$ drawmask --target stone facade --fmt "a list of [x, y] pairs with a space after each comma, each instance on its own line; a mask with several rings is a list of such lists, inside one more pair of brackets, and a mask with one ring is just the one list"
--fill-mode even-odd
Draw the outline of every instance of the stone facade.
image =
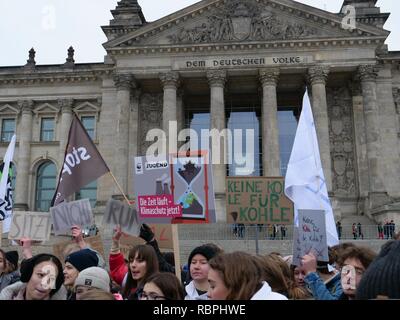
[[[211, 115], [210, 128], [222, 129], [226, 127], [226, 113], [229, 101], [253, 101], [260, 111], [262, 121], [260, 130], [264, 175], [280, 175], [280, 151], [277, 112], [279, 108], [300, 108], [305, 86], [309, 87], [328, 191], [335, 203], [336, 216], [366, 215], [376, 221], [393, 219], [400, 223], [399, 139], [400, 135], [400, 53], [386, 50], [384, 43], [390, 33], [381, 27], [388, 17], [371, 4], [358, 13], [355, 29], [343, 27], [344, 15], [330, 13], [289, 0], [210, 1], [205, 0], [152, 23], [147, 22], [137, 1], [121, 1], [112, 13], [114, 18], [109, 25], [102, 27], [109, 41], [104, 45], [107, 53], [104, 63], [75, 64], [73, 47], [69, 49], [65, 64], [57, 66], [41, 66], [36, 64], [33, 48], [24, 67], [0, 67], [0, 120], [15, 119], [18, 146], [14, 157], [17, 170], [15, 197], [15, 209], [34, 210], [36, 206], [37, 176], [39, 166], [49, 160], [60, 170], [72, 113], [95, 117], [94, 141], [127, 195], [133, 199], [132, 158], [145, 153], [152, 142], [146, 141], [148, 130], [156, 128], [167, 128], [169, 121], [178, 120], [178, 128], [183, 128], [186, 122], [183, 115], [195, 109], [207, 110]], [[214, 165], [214, 181], [219, 222], [225, 220], [225, 165]], [[120, 193], [109, 176], [103, 176], [97, 183], [97, 209], [100, 213], [109, 198]], [[53, 118], [55, 122], [54, 135], [52, 141], [41, 141], [41, 126], [43, 118]], [[0, 145], [0, 154], [4, 154], [8, 143], [3, 141]], [[371, 11], [369, 21], [364, 15]]]

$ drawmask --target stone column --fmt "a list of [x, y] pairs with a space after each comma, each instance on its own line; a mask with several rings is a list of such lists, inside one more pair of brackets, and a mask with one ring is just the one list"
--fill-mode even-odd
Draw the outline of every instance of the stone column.
[[29, 187], [29, 179], [32, 135], [33, 101], [19, 101], [18, 103], [22, 114], [21, 116], [19, 141], [18, 152], [18, 163], [16, 181], [15, 199], [14, 210], [20, 211], [29, 210], [29, 196], [30, 192]]
[[66, 144], [67, 144], [68, 136], [72, 120], [72, 113], [73, 99], [66, 99], [62, 100], [59, 100], [58, 103], [59, 106], [61, 111], [61, 120], [60, 139], [59, 137], [60, 145], [60, 164], [62, 165], [64, 160]]
[[133, 185], [133, 165], [134, 157], [138, 156], [138, 146], [140, 142], [138, 138], [139, 134], [138, 127], [139, 129], [139, 104], [141, 93], [141, 89], [135, 89], [132, 96], [133, 101], [131, 105], [129, 125], [129, 154], [128, 163], [129, 167], [128, 184], [128, 190], [130, 195], [135, 195], [135, 191]]
[[[224, 89], [227, 77], [226, 70], [211, 70], [207, 72], [207, 76], [211, 91], [210, 112], [210, 117], [211, 121], [210, 126], [210, 130], [217, 129], [220, 133], [224, 129], [226, 129], [225, 108], [224, 95]], [[216, 159], [220, 164], [213, 164], [213, 176], [214, 190], [216, 194], [221, 194], [225, 192], [226, 165], [225, 164], [225, 152], [227, 151], [226, 142], [227, 142], [225, 137], [219, 141], [220, 158]], [[214, 144], [219, 142], [213, 141]], [[214, 160], [212, 156], [211, 160]]]
[[330, 149], [329, 126], [326, 92], [326, 83], [329, 72], [329, 67], [325, 66], [318, 66], [320, 65], [311, 67], [308, 71], [309, 81], [312, 88], [312, 103], [313, 113], [319, 145], [320, 155], [325, 178], [328, 192], [332, 192], [332, 177], [331, 156]]
[[379, 124], [379, 109], [377, 99], [377, 87], [376, 85], [377, 71], [373, 65], [361, 65], [358, 70], [359, 78], [360, 76], [364, 106], [364, 113], [366, 133], [367, 154], [370, 180], [369, 189], [370, 193], [380, 193], [384, 192], [384, 188], [379, 160], [381, 152], [381, 144]]
[[276, 177], [281, 175], [280, 168], [280, 157], [279, 132], [277, 114], [277, 95], [276, 90], [279, 77], [279, 69], [275, 68], [268, 69], [261, 69], [259, 73], [263, 90], [262, 113], [262, 141], [263, 163], [263, 172], [265, 177]]
[[[160, 79], [162, 83], [164, 92], [163, 103], [163, 129], [166, 135], [166, 150], [167, 154], [177, 152], [177, 135], [170, 136], [169, 127], [170, 129], [170, 121], [171, 123], [171, 128], [173, 128], [173, 123], [174, 121], [177, 129], [177, 92], [179, 85], [179, 74], [176, 72], [170, 72], [166, 73], [160, 74]], [[173, 132], [170, 133], [173, 134]]]
[[[126, 195], [128, 191], [128, 185], [129, 167], [128, 163], [129, 159], [129, 121], [131, 89], [135, 86], [135, 80], [132, 74], [117, 74], [114, 78], [114, 82], [117, 89], [117, 107], [115, 113], [117, 116], [116, 141], [116, 151], [113, 168], [115, 169], [115, 177]], [[115, 188], [117, 196], [121, 193], [118, 188]]]

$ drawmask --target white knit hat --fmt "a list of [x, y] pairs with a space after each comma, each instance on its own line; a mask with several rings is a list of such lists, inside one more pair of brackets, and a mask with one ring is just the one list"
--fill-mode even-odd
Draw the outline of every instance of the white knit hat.
[[95, 288], [103, 290], [103, 291], [110, 292], [110, 279], [109, 275], [106, 270], [99, 267], [91, 267], [81, 271], [78, 276], [75, 282], [75, 288], [78, 286], [86, 286]]

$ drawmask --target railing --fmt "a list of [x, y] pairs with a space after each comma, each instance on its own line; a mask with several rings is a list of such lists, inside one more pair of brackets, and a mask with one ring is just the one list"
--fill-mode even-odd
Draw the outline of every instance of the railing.
[[[275, 232], [272, 225], [236, 225], [217, 223], [219, 224], [201, 225], [183, 225], [179, 227], [179, 236], [181, 240], [254, 240], [258, 230], [258, 240], [293, 240], [293, 225], [288, 225], [284, 226], [279, 225], [275, 227]], [[361, 225], [361, 233], [360, 235], [357, 228], [357, 234], [353, 236], [352, 225], [343, 225], [341, 231], [340, 240], [354, 240], [391, 239], [396, 232], [396, 229], [387, 230], [386, 236], [382, 231], [381, 236], [378, 232], [378, 225]]]

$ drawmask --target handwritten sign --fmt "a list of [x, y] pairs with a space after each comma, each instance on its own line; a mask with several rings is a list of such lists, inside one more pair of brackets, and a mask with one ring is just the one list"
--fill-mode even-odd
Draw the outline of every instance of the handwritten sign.
[[80, 200], [71, 202], [65, 202], [60, 204], [55, 207], [50, 208], [53, 225], [54, 234], [58, 235], [62, 234], [68, 231], [75, 225], [82, 227], [93, 225], [94, 220], [90, 203], [89, 199]]
[[[66, 241], [59, 243], [53, 245], [53, 254], [58, 257], [60, 261], [64, 262], [66, 257], [71, 253], [80, 250], [78, 246], [75, 242], [71, 240], [72, 241]], [[88, 245], [91, 249], [95, 250], [105, 259], [104, 249], [102, 239], [100, 235], [96, 235], [96, 236], [84, 238], [84, 240]]]
[[13, 240], [18, 240], [25, 237], [35, 241], [45, 241], [49, 240], [50, 236], [51, 228], [51, 217], [49, 213], [45, 212], [19, 212], [17, 211], [13, 213], [13, 217], [9, 234], [8, 235], [8, 239]]
[[107, 204], [103, 219], [103, 224], [105, 224], [113, 226], [120, 225], [122, 232], [126, 233], [130, 235], [137, 236], [140, 234], [140, 223], [139, 223], [136, 209], [135, 209], [124, 203], [118, 200], [110, 199]]
[[326, 231], [325, 216], [325, 211], [321, 210], [299, 210], [299, 237], [300, 245], [300, 256], [303, 256], [307, 254], [311, 251], [316, 255], [318, 261], [329, 261], [327, 241]]
[[260, 224], [289, 224], [293, 223], [293, 203], [284, 195], [284, 177], [273, 178], [261, 177], [228, 177], [226, 181], [227, 198], [226, 203], [227, 223]]

